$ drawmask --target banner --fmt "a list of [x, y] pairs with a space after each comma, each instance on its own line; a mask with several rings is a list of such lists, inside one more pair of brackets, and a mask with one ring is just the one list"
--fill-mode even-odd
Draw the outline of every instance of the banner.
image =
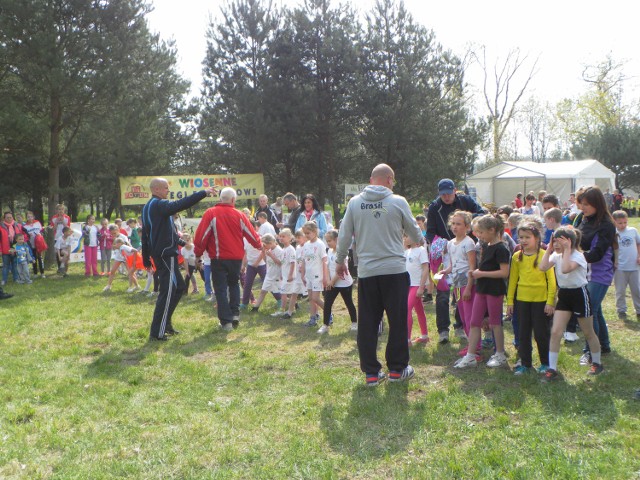
[[[239, 174], [237, 175], [219, 175], [165, 176], [169, 184], [169, 191], [168, 200], [178, 200], [210, 186], [216, 187], [219, 193], [225, 187], [235, 188], [238, 200], [247, 199], [257, 199], [264, 191], [264, 179], [263, 174]], [[145, 205], [152, 196], [149, 185], [154, 176], [135, 176], [133, 177], [120, 177], [121, 205]], [[206, 197], [203, 202], [216, 202], [218, 197]]]
[[345, 184], [345, 206], [349, 201], [350, 199], [356, 195], [360, 194], [365, 187], [369, 185], [370, 184]]

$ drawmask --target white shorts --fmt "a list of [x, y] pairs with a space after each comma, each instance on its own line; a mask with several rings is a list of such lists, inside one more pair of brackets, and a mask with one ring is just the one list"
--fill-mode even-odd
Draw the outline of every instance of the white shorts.
[[309, 291], [320, 291], [320, 292], [324, 290], [324, 286], [321, 279], [320, 275], [314, 275], [312, 278], [306, 277], [306, 289]]
[[281, 281], [279, 279], [275, 279], [265, 278], [261, 287], [261, 290], [273, 293], [280, 293], [280, 285]]
[[294, 293], [296, 293], [300, 295], [304, 295], [307, 294], [307, 289], [305, 285], [301, 279], [296, 277], [296, 281], [294, 283]]
[[286, 280], [283, 280], [281, 284], [281, 288], [280, 293], [286, 295], [290, 295], [295, 293], [299, 293], [297, 290], [297, 281], [295, 280], [291, 282], [287, 282]]

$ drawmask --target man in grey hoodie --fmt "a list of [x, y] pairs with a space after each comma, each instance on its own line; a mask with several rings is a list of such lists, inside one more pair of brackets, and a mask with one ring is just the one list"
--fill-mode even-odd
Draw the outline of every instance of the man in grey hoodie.
[[358, 259], [358, 330], [357, 339], [361, 370], [365, 373], [367, 386], [376, 386], [387, 377], [381, 370], [382, 367], [377, 358], [378, 329], [385, 310], [389, 320], [389, 333], [386, 351], [386, 360], [389, 371], [389, 381], [396, 382], [410, 379], [414, 374], [413, 368], [408, 364], [409, 358], [407, 322], [409, 281], [403, 247], [403, 233], [407, 234], [414, 243], [422, 243], [422, 235], [405, 198], [392, 193], [395, 178], [393, 170], [387, 164], [379, 164], [372, 171], [369, 185], [362, 193], [350, 199], [340, 228], [337, 247], [336, 269], [338, 274], [344, 274], [347, 268], [344, 263], [351, 241], [355, 237], [355, 249]]

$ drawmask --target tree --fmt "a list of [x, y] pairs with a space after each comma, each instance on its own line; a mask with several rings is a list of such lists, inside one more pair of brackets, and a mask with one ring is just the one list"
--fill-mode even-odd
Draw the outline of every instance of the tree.
[[[504, 136], [516, 113], [518, 105], [535, 73], [537, 58], [520, 82], [520, 76], [528, 59], [528, 55], [522, 57], [518, 49], [510, 50], [502, 64], [497, 59], [491, 73], [486, 56], [486, 47], [481, 47], [481, 53], [473, 53], [484, 73], [483, 89], [485, 103], [489, 112], [489, 121], [492, 132], [493, 162], [499, 162], [502, 158], [501, 146]], [[519, 86], [515, 83], [522, 82]]]
[[471, 120], [465, 106], [464, 62], [436, 42], [433, 32], [416, 23], [406, 10], [402, 1], [379, 0], [367, 19], [367, 26], [361, 49], [363, 65], [359, 93], [360, 124], [359, 129], [362, 141], [373, 163], [385, 162], [395, 169], [399, 192], [411, 198], [424, 198], [424, 179], [445, 176], [460, 179], [470, 172], [475, 158], [475, 152], [483, 134], [481, 124]]
[[[47, 138], [43, 148], [34, 148], [48, 173], [48, 208], [51, 213], [63, 192], [72, 206], [83, 196], [93, 196], [90, 183], [84, 191], [77, 180], [85, 171], [87, 178], [95, 179], [102, 171], [115, 172], [103, 167], [105, 160], [109, 161], [109, 155], [102, 155], [98, 148], [110, 142], [119, 146], [131, 145], [135, 130], [139, 132], [159, 121], [168, 121], [169, 105], [186, 92], [186, 86], [175, 74], [175, 52], [149, 33], [144, 16], [150, 9], [142, 0], [107, 0], [84, 2], [65, 0], [6, 0], [0, 8], [0, 37], [7, 74], [15, 85], [13, 98], [16, 109], [38, 129], [37, 139]], [[143, 139], [150, 145], [157, 145], [158, 135]], [[129, 158], [120, 160], [134, 165]], [[132, 106], [141, 108], [131, 113]], [[162, 108], [153, 110], [159, 104]]]
[[605, 125], [597, 132], [587, 134], [580, 143], [575, 145], [573, 151], [577, 158], [595, 158], [611, 169], [616, 175], [616, 188], [622, 191], [627, 188], [638, 190], [640, 186], [640, 127], [639, 123], [631, 124], [625, 122], [618, 125]]
[[534, 97], [530, 97], [521, 110], [518, 120], [525, 134], [529, 150], [529, 158], [535, 162], [545, 162], [549, 155], [549, 150], [551, 142], [556, 138], [555, 133], [555, 119], [548, 104], [544, 105]]

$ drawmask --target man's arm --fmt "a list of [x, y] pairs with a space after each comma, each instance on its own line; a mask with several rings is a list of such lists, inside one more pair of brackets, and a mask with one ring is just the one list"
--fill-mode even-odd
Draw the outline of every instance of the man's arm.
[[195, 205], [205, 198], [210, 194], [215, 195], [218, 191], [211, 187], [204, 190], [200, 191], [181, 199], [173, 201], [161, 200], [158, 203], [158, 208], [160, 209], [161, 213], [167, 216], [173, 215], [189, 208]]
[[429, 207], [427, 212], [426, 231], [426, 237], [428, 242], [432, 243], [436, 235], [438, 235], [437, 220], [436, 204], [434, 201]]
[[336, 259], [336, 271], [341, 274], [344, 273], [344, 261], [348, 254], [348, 249], [351, 244], [354, 232], [354, 227], [352, 215], [352, 209], [348, 207], [352, 201], [352, 199], [348, 205], [340, 226], [336, 251], [337, 252]]

